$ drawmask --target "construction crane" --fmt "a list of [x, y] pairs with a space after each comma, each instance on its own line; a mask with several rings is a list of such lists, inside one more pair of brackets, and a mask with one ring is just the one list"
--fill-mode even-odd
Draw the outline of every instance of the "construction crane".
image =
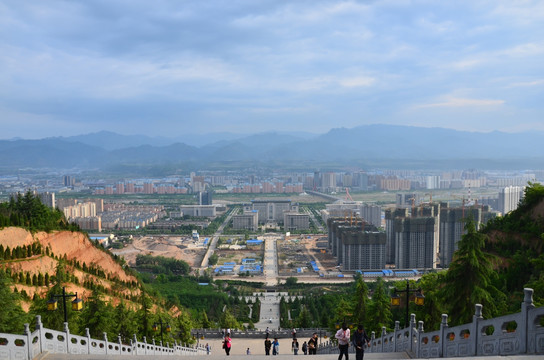
[[346, 194], [345, 200], [348, 201], [346, 200], [354, 201], [350, 194], [349, 195], [349, 191], [347, 187], [345, 188]]

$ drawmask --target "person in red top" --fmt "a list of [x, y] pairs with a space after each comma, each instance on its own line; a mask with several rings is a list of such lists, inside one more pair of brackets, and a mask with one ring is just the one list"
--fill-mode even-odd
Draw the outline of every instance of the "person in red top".
[[335, 335], [335, 337], [338, 341], [339, 348], [340, 352], [339, 355], [338, 360], [342, 360], [342, 355], [345, 354], [345, 360], [349, 360], [349, 355], [348, 353], [349, 349], [350, 335], [350, 330], [347, 326], [346, 323], [343, 323], [342, 326]]
[[230, 354], [231, 346], [232, 341], [229, 334], [227, 333], [224, 339], [223, 345], [223, 349], [224, 349], [227, 356], [231, 355]]

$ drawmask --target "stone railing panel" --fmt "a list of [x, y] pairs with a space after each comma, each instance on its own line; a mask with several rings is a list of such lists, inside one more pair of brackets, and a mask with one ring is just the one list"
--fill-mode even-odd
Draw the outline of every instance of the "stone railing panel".
[[472, 356], [472, 340], [470, 337], [470, 324], [465, 324], [457, 327], [447, 328], [445, 332], [443, 341], [444, 343], [444, 357], [467, 357]]
[[544, 326], [540, 325], [544, 320], [544, 307], [536, 308], [529, 310], [527, 322], [528, 333], [527, 350], [527, 354], [544, 354]]
[[90, 354], [96, 354], [100, 355], [107, 354], [106, 346], [106, 342], [102, 340], [98, 340], [92, 339], [90, 341]]
[[8, 359], [25, 360], [29, 359], [28, 348], [28, 337], [24, 335], [17, 335], [0, 333], [0, 359]]
[[88, 342], [88, 338], [76, 335], [69, 334], [68, 339], [70, 344], [69, 345], [69, 353], [72, 354], [88, 354], [89, 346]]
[[43, 352], [58, 353], [67, 353], [68, 351], [67, 347], [66, 334], [65, 332], [49, 329], [42, 329], [42, 339], [43, 343], [42, 350]]
[[440, 357], [442, 343], [440, 339], [441, 330], [425, 333], [420, 334], [419, 351], [419, 358], [435, 358]]
[[[509, 315], [491, 319], [482, 320], [478, 323], [477, 332], [478, 337], [477, 352], [477, 356], [499, 356], [519, 354], [521, 347], [521, 339], [518, 335], [518, 331], [524, 323], [521, 317], [521, 313]], [[516, 330], [508, 330], [508, 324], [516, 323]]]

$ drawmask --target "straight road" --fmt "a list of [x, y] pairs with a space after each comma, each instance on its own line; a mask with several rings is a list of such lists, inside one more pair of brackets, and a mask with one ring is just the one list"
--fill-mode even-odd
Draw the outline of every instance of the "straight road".
[[208, 266], [209, 258], [214, 252], [216, 248], [218, 240], [227, 224], [228, 224], [233, 215], [237, 212], [237, 209], [235, 209], [230, 211], [225, 220], [219, 227], [218, 229], [211, 238], [209, 247], [208, 248], [206, 253], [203, 258], [201, 265], [201, 269], [206, 269]]

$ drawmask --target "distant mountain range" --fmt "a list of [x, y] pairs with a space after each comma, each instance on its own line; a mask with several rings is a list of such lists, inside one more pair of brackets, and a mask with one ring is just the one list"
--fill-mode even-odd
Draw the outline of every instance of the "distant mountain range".
[[3, 171], [24, 168], [66, 168], [96, 169], [157, 166], [209, 168], [236, 164], [265, 166], [270, 165], [282, 165], [294, 168], [325, 168], [349, 164], [360, 167], [403, 168], [419, 169], [424, 168], [465, 168], [472, 167], [494, 169], [544, 168], [544, 132], [507, 133], [499, 132], [484, 133], [459, 131], [440, 128], [428, 128], [390, 125], [366, 125], [353, 128], [338, 128], [321, 135], [306, 133], [265, 133], [249, 135], [238, 135], [230, 133], [218, 133], [203, 135], [187, 135], [185, 140], [166, 138], [154, 138], [143, 135], [122, 135], [106, 131], [79, 136], [50, 138], [38, 140], [0, 140], [0, 167]]

